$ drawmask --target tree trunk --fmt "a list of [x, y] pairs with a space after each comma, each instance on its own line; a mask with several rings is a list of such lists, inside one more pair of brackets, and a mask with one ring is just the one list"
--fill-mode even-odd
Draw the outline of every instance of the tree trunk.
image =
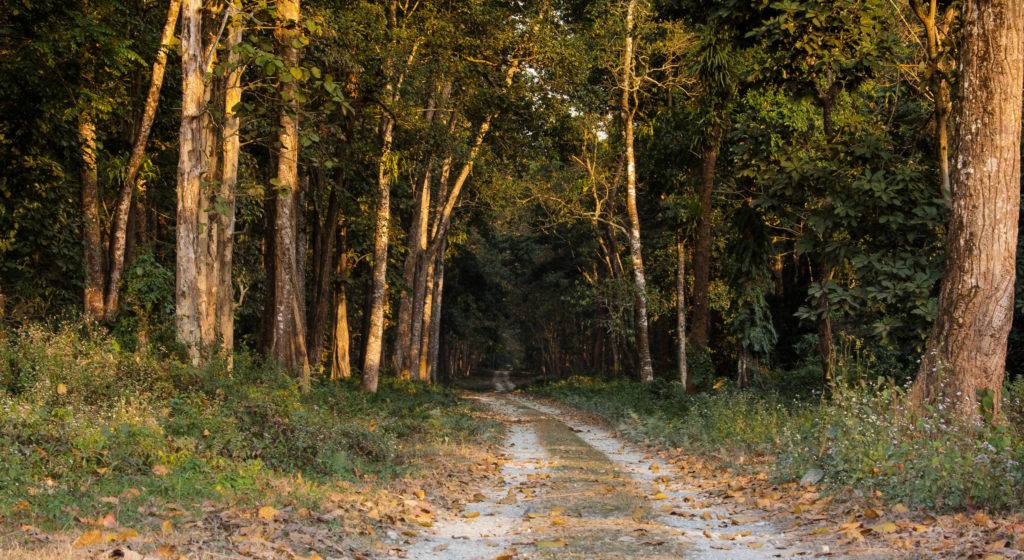
[[[409, 357], [412, 353], [415, 342], [411, 335], [412, 311], [412, 294], [415, 290], [416, 276], [421, 265], [422, 255], [426, 248], [429, 220], [433, 160], [429, 156], [426, 161], [422, 180], [414, 191], [416, 201], [408, 237], [408, 250], [403, 269], [403, 288], [401, 293], [397, 323], [396, 347], [394, 355], [394, 367], [401, 378], [410, 378], [412, 365]], [[431, 94], [425, 113], [426, 126], [430, 127], [433, 121], [436, 105], [435, 95]]]
[[373, 262], [368, 305], [368, 326], [364, 347], [361, 389], [366, 392], [375, 393], [378, 389], [383, 348], [384, 309], [387, 290], [387, 264], [390, 229], [390, 186], [396, 163], [392, 154], [394, 119], [389, 111], [399, 99], [399, 95], [394, 58], [397, 50], [397, 0], [390, 0], [388, 11], [388, 29], [391, 36], [390, 51], [385, 57], [384, 68], [385, 79], [384, 98], [393, 105], [382, 112], [379, 132], [381, 147], [377, 170], [377, 181], [378, 201], [375, 220]]
[[232, 281], [233, 255], [233, 241], [236, 218], [236, 197], [240, 150], [240, 120], [235, 110], [243, 97], [241, 81], [243, 70], [240, 54], [236, 50], [241, 43], [244, 31], [244, 24], [242, 14], [235, 12], [232, 17], [228, 40], [227, 72], [224, 89], [224, 110], [225, 118], [222, 135], [221, 174], [218, 197], [222, 211], [218, 213], [218, 245], [216, 253], [218, 274], [217, 281], [216, 334], [230, 367], [234, 348], [234, 289]]
[[951, 109], [951, 103], [947, 75], [943, 68], [943, 44], [947, 36], [955, 13], [953, 5], [947, 6], [945, 16], [939, 22], [938, 2], [931, 0], [928, 11], [916, 0], [910, 0], [911, 7], [924, 27], [926, 36], [925, 53], [928, 60], [929, 86], [932, 91], [936, 127], [937, 161], [940, 175], [941, 193], [947, 204], [951, 204], [952, 194], [948, 155], [949, 144], [948, 137], [948, 119]]
[[337, 259], [337, 266], [338, 286], [335, 293], [335, 319], [333, 333], [332, 362], [330, 376], [332, 380], [347, 379], [351, 377], [350, 341], [348, 315], [347, 292], [347, 285], [349, 270], [347, 227], [342, 225], [340, 236], [340, 247]]
[[986, 415], [997, 416], [1000, 412], [1008, 334], [1012, 321], [1017, 240], [1020, 199], [1020, 156], [1022, 89], [1024, 82], [1024, 3], [1017, 0], [968, 0], [965, 5], [957, 112], [955, 165], [951, 175], [953, 202], [948, 227], [946, 271], [941, 286], [937, 316], [910, 396], [917, 407], [943, 402], [955, 415], [971, 423]]
[[78, 127], [81, 155], [81, 197], [83, 212], [82, 239], [83, 247], [84, 287], [84, 313], [86, 320], [93, 322], [103, 320], [103, 258], [100, 217], [100, 200], [97, 161], [97, 145], [95, 124], [87, 109], [81, 108], [78, 117]]
[[685, 243], [682, 235], [678, 235], [676, 243], [677, 253], [677, 280], [676, 284], [677, 298], [677, 319], [676, 323], [677, 337], [677, 358], [680, 381], [684, 388], [690, 388], [687, 366], [686, 333], [685, 264]]
[[702, 155], [701, 166], [701, 180], [699, 196], [700, 212], [697, 224], [693, 257], [693, 306], [690, 339], [691, 343], [700, 350], [707, 349], [710, 336], [710, 318], [709, 289], [711, 250], [711, 226], [713, 207], [713, 192], [718, 158], [721, 142], [724, 132], [720, 126], [716, 126], [712, 131]]
[[434, 276], [432, 306], [429, 327], [429, 341], [428, 348], [427, 377], [436, 383], [439, 379], [439, 364], [438, 360], [441, 332], [440, 328], [441, 323], [444, 277], [444, 259], [445, 245], [443, 245], [434, 265]]
[[309, 353], [314, 367], [319, 367], [322, 363], [326, 326], [329, 320], [329, 307], [331, 296], [332, 275], [334, 271], [335, 245], [340, 220], [341, 202], [339, 192], [341, 188], [340, 173], [337, 182], [332, 186], [328, 201], [328, 206], [324, 218], [317, 224], [314, 255], [314, 281], [312, 303], [312, 311], [309, 321], [310, 345]]
[[202, 39], [202, 0], [184, 0], [182, 10], [181, 50], [182, 54], [182, 105], [177, 178], [176, 261], [176, 328], [178, 340], [186, 347], [192, 364], [199, 364], [201, 340], [200, 326], [199, 262], [199, 221], [201, 182], [204, 155], [203, 138], [203, 115], [206, 110]]
[[120, 283], [126, 260], [126, 236], [133, 196], [149, 137], [155, 118], [166, 68], [168, 53], [171, 49], [182, 0], [170, 0], [166, 19], [157, 53], [152, 68], [150, 84], [145, 103], [138, 133], [131, 151], [124, 181], [121, 188], [111, 227], [108, 262], [109, 274], [107, 278], [104, 303], [104, 321], [112, 321], [118, 311]]
[[[304, 272], [299, 267], [297, 255], [297, 212], [299, 212], [300, 187], [298, 175], [299, 142], [298, 103], [295, 97], [297, 91], [295, 82], [291, 81], [280, 85], [282, 104], [279, 120], [279, 148], [277, 177], [275, 187], [279, 190], [275, 199], [274, 279], [274, 300], [272, 357], [298, 377], [302, 391], [309, 391], [310, 377], [303, 312], [304, 294], [300, 292], [301, 283], [298, 276]], [[298, 66], [298, 51], [295, 46], [301, 34], [297, 26], [300, 15], [299, 0], [278, 0], [275, 35], [283, 59], [288, 67]]]
[[627, 5], [625, 42], [623, 58], [621, 111], [623, 123], [626, 164], [627, 198], [627, 211], [630, 221], [629, 237], [635, 285], [636, 313], [636, 341], [640, 370], [639, 375], [641, 380], [645, 382], [653, 381], [653, 370], [650, 353], [648, 331], [648, 314], [646, 280], [642, 255], [642, 248], [639, 217], [636, 199], [636, 172], [633, 123], [634, 110], [631, 106], [631, 99], [634, 89], [633, 67], [634, 63], [633, 45], [634, 15], [636, 0], [629, 0]]

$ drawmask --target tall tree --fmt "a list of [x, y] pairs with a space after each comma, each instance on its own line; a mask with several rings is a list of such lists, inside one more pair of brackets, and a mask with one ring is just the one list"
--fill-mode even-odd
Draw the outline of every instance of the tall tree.
[[203, 115], [206, 110], [205, 97], [202, 0], [183, 0], [181, 41], [182, 65], [182, 103], [177, 184], [176, 251], [176, 281], [175, 308], [177, 337], [186, 347], [192, 363], [200, 362], [201, 335], [200, 331], [199, 254], [199, 223], [201, 180], [204, 166]]
[[634, 39], [636, 0], [628, 0], [626, 5], [625, 28], [620, 87], [622, 91], [620, 106], [625, 154], [627, 197], [627, 212], [629, 219], [629, 233], [630, 251], [633, 268], [636, 309], [636, 341], [640, 368], [639, 375], [641, 380], [647, 382], [653, 381], [653, 368], [651, 359], [648, 330], [648, 301], [646, 281], [642, 251], [641, 232], [637, 199], [636, 165], [634, 141], [634, 118], [636, 110], [633, 100], [637, 86], [634, 74]]
[[[377, 206], [375, 220], [372, 276], [369, 295], [368, 328], [364, 349], [361, 388], [368, 392], [376, 392], [379, 383], [383, 346], [384, 317], [387, 287], [387, 267], [391, 213], [390, 194], [392, 178], [398, 172], [395, 168], [397, 163], [393, 153], [395, 118], [392, 112], [401, 96], [401, 80], [396, 59], [398, 47], [398, 0], [390, 0], [387, 9], [387, 19], [390, 38], [383, 69], [385, 82], [383, 99], [390, 105], [382, 110], [379, 128], [380, 152], [377, 164]], [[418, 44], [411, 49], [410, 65], [417, 49]]]
[[[278, 133], [277, 175], [274, 186], [277, 190], [274, 200], [273, 284], [274, 288], [271, 356], [300, 378], [300, 386], [307, 392], [310, 384], [310, 368], [307, 354], [306, 329], [304, 312], [305, 298], [300, 277], [304, 272], [300, 264], [298, 236], [298, 216], [301, 184], [298, 177], [299, 163], [299, 108], [298, 85], [293, 78], [282, 78], [280, 86], [281, 103]], [[283, 76], [298, 67], [301, 32], [299, 28], [300, 0], [279, 0], [276, 4], [276, 18], [275, 35], [280, 55], [287, 69]]]
[[963, 14], [963, 32], [955, 130], [956, 143], [951, 180], [953, 202], [948, 227], [946, 272], [941, 284], [938, 312], [912, 391], [912, 399], [918, 406], [943, 401], [962, 419], [975, 422], [986, 412], [996, 416], [1000, 411], [1008, 333], [1012, 323], [1016, 253], [1020, 202], [1022, 88], [1024, 84], [1024, 3], [1017, 0], [967, 0]]

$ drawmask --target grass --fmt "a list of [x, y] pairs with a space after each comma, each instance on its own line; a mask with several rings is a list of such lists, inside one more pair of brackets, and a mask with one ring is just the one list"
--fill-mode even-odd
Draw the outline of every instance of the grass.
[[291, 498], [312, 505], [343, 480], [387, 481], [416, 471], [418, 450], [432, 444], [486, 437], [494, 427], [480, 422], [452, 391], [420, 384], [385, 382], [377, 395], [362, 394], [350, 383], [318, 383], [309, 395], [301, 395], [294, 380], [272, 365], [246, 355], [237, 356], [231, 372], [220, 362], [198, 368], [185, 364], [172, 353], [145, 347], [125, 351], [113, 337], [75, 324], [55, 329], [32, 326], [0, 333], [0, 518], [59, 528], [115, 510], [120, 521], [129, 522], [148, 507], [194, 508], [209, 502], [237, 505], [265, 504], [270, 490], [287, 484]]
[[756, 455], [770, 459], [774, 476], [781, 480], [793, 480], [813, 468], [821, 469], [830, 484], [880, 492], [887, 500], [944, 510], [980, 507], [995, 510], [1018, 510], [1024, 506], [1024, 442], [1019, 421], [1024, 417], [1024, 382], [1008, 384], [1004, 399], [1006, 422], [979, 428], [965, 427], [938, 412], [926, 419], [913, 415], [905, 408], [905, 390], [887, 381], [865, 382], [836, 388], [830, 397], [811, 401], [789, 400], [774, 393], [724, 389], [687, 396], [677, 384], [659, 382], [647, 385], [631, 381], [575, 377], [533, 389], [536, 393], [562, 401], [604, 418], [633, 439], [731, 459]]

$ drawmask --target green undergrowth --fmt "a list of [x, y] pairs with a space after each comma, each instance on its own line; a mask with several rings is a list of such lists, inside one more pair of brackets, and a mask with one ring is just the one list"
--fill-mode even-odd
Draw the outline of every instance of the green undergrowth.
[[241, 504], [266, 503], [285, 480], [291, 498], [312, 504], [342, 480], [386, 481], [416, 471], [418, 454], [435, 444], [487, 437], [494, 426], [481, 422], [451, 390], [386, 380], [377, 395], [360, 394], [353, 383], [319, 382], [308, 395], [301, 395], [295, 381], [273, 366], [246, 355], [237, 355], [230, 373], [223, 362], [196, 369], [169, 353], [149, 349], [123, 350], [114, 338], [77, 325], [58, 329], [31, 327], [0, 333], [0, 518], [60, 526], [114, 509], [129, 518], [145, 505], [172, 504], [186, 508], [206, 502]]
[[865, 492], [878, 490], [887, 500], [942, 510], [980, 507], [995, 510], [1020, 510], [1024, 505], [1024, 439], [1021, 434], [1024, 415], [1024, 381], [1007, 385], [1004, 400], [1006, 422], [980, 428], [965, 427], [948, 419], [941, 410], [925, 418], [914, 416], [905, 408], [905, 390], [885, 381], [861, 383], [834, 389], [830, 397], [811, 401], [789, 400], [772, 393], [727, 389], [687, 396], [678, 384], [659, 382], [647, 385], [632, 381], [575, 377], [535, 388], [535, 392], [567, 403], [606, 419], [632, 439], [730, 459], [755, 454], [770, 456], [773, 474], [781, 480], [794, 480], [811, 469], [821, 469], [831, 487], [851, 487]]

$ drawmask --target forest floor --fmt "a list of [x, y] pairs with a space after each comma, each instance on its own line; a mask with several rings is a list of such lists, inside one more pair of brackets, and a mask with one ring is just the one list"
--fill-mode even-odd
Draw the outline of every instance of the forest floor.
[[143, 512], [157, 520], [138, 530], [119, 526], [115, 516], [81, 522], [87, 526], [46, 532], [30, 525], [15, 527], [0, 535], [0, 558], [21, 560], [78, 558], [179, 559], [371, 559], [394, 558], [456, 560], [684, 558], [692, 560], [802, 558], [1013, 558], [1013, 551], [1003, 548], [987, 553], [957, 548], [964, 535], [951, 527], [979, 521], [948, 516], [938, 518], [900, 508], [886, 508], [873, 499], [838, 500], [812, 485], [771, 483], [764, 474], [734, 472], [713, 458], [688, 456], [677, 450], [649, 448], [624, 440], [597, 419], [563, 405], [516, 392], [506, 376], [495, 376], [502, 391], [468, 396], [480, 421], [498, 422], [504, 429], [504, 438], [457, 442], [423, 451], [424, 466], [414, 478], [403, 478], [383, 487], [340, 482], [336, 492], [317, 505], [282, 500], [299, 481], [285, 481], [267, 489], [267, 505], [262, 508], [210, 502], [197, 515], [176, 511]]

